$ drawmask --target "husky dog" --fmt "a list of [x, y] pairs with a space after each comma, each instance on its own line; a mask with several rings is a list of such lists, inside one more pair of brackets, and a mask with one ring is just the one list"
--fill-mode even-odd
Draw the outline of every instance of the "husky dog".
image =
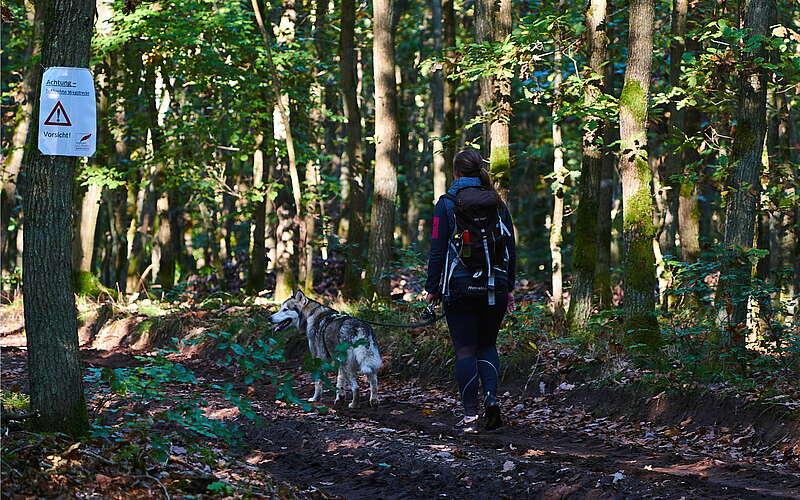
[[[346, 359], [339, 365], [336, 387], [336, 396], [334, 404], [338, 404], [345, 396], [345, 385], [348, 381], [354, 397], [348, 407], [353, 408], [357, 406], [358, 385], [357, 378], [359, 372], [367, 375], [370, 388], [370, 405], [376, 405], [378, 401], [377, 372], [383, 363], [372, 327], [366, 323], [350, 316], [338, 313], [334, 310], [305, 296], [302, 291], [297, 291], [293, 296], [284, 301], [279, 311], [270, 316], [270, 322], [274, 324], [273, 331], [277, 332], [293, 326], [306, 335], [311, 355], [315, 358], [330, 361], [337, 345], [343, 342], [366, 344], [348, 348]], [[308, 400], [313, 403], [320, 399], [323, 383], [319, 379], [315, 384], [314, 395]]]

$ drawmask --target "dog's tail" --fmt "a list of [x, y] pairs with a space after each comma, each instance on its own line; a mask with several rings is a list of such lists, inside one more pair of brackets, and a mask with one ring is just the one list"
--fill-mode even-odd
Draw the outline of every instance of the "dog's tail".
[[378, 348], [373, 339], [367, 346], [357, 346], [354, 350], [354, 355], [359, 367], [359, 371], [364, 374], [370, 374], [378, 372], [382, 365], [382, 359]]

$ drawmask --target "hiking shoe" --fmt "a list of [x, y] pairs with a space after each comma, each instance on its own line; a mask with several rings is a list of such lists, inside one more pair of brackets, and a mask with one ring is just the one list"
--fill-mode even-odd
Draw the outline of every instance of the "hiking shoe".
[[486, 407], [485, 414], [485, 427], [487, 431], [498, 429], [504, 425], [499, 407], [500, 406], [495, 405], [491, 405]]
[[476, 434], [478, 431], [478, 422], [479, 418], [476, 414], [475, 416], [464, 416], [461, 421], [456, 424], [456, 428], [460, 428], [461, 432], [465, 434]]

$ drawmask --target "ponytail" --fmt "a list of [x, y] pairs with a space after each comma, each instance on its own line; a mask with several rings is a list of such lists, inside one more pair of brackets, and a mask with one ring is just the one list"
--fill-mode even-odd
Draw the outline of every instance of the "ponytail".
[[489, 173], [486, 168], [481, 168], [478, 175], [481, 181], [481, 184], [486, 188], [490, 190], [495, 191], [495, 189]]

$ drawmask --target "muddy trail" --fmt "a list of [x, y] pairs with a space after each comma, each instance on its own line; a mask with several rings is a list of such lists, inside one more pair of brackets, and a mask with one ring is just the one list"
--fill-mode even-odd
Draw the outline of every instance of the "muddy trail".
[[[269, 423], [264, 429], [246, 425], [248, 450], [238, 455], [241, 464], [295, 486], [310, 498], [387, 499], [436, 498], [478, 499], [497, 498], [595, 499], [628, 498], [800, 498], [800, 472], [789, 462], [775, 462], [764, 448], [742, 446], [730, 454], [693, 445], [688, 428], [683, 437], [666, 430], [618, 419], [596, 417], [578, 408], [565, 406], [553, 398], [532, 398], [506, 393], [503, 402], [508, 424], [496, 431], [466, 437], [453, 430], [459, 418], [454, 389], [446, 382], [424, 383], [383, 374], [380, 406], [353, 409], [332, 407], [333, 392], [327, 390], [321, 403], [312, 412], [275, 400], [273, 388], [261, 388], [250, 395], [254, 404]], [[91, 350], [81, 353], [87, 366], [118, 368], [141, 363], [128, 353]], [[24, 350], [3, 350], [3, 384], [23, 383]], [[225, 381], [225, 371], [207, 368], [207, 360], [196, 359], [185, 362], [211, 380]], [[311, 378], [297, 371], [299, 395], [307, 398], [311, 392]]]

